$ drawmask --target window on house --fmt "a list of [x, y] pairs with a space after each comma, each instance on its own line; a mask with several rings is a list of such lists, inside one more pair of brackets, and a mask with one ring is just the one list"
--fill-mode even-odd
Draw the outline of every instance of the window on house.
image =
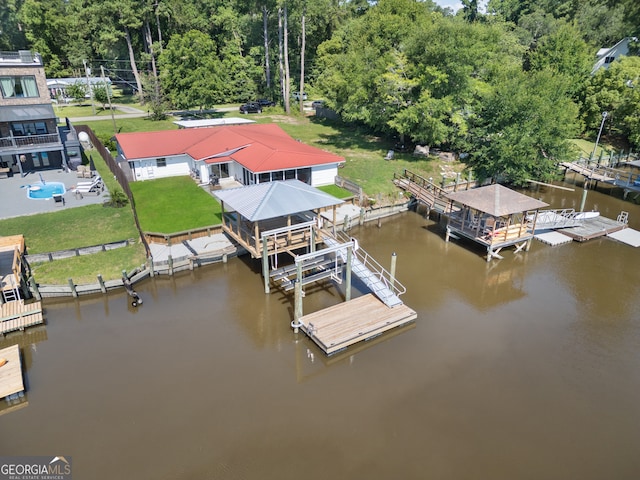
[[157, 167], [166, 167], [166, 158], [157, 158], [156, 161]]
[[615, 57], [610, 56], [605, 58], [605, 62], [603, 63], [608, 64], [609, 64], [613, 62], [615, 59]]
[[35, 76], [2, 76], [0, 79], [0, 88], [3, 98], [30, 98], [39, 96]]
[[259, 182], [257, 183], [265, 183], [270, 181], [270, 173], [260, 173], [259, 176]]
[[296, 177], [296, 170], [286, 170], [285, 173], [285, 178], [286, 180], [295, 179]]
[[272, 181], [284, 180], [283, 179], [283, 171], [276, 171], [272, 172]]
[[48, 133], [46, 123], [44, 122], [23, 122], [19, 123], [12, 123], [11, 126], [12, 132], [14, 136], [37, 135], [43, 135]]

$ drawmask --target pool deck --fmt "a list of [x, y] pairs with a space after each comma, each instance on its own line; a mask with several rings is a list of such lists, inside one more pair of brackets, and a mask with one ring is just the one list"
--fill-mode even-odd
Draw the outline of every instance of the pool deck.
[[[7, 218], [56, 211], [67, 208], [71, 208], [94, 204], [102, 204], [105, 199], [106, 189], [101, 195], [84, 195], [80, 198], [76, 196], [69, 190], [80, 181], [89, 181], [90, 179], [77, 177], [76, 171], [65, 172], [57, 169], [30, 173], [21, 178], [19, 174], [6, 178], [0, 178], [0, 218]], [[59, 182], [64, 184], [67, 190], [63, 197], [65, 201], [64, 205], [57, 203], [52, 199], [29, 199], [26, 185], [40, 183], [39, 173], [46, 182]]]

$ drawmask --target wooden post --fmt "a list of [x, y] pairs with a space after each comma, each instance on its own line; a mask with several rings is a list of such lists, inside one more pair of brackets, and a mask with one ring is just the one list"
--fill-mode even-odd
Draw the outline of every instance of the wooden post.
[[266, 239], [262, 241], [262, 271], [264, 282], [264, 290], [265, 294], [270, 294], [269, 279], [269, 266], [268, 264], [267, 243]]
[[312, 225], [310, 228], [310, 252], [315, 252], [316, 250], [316, 236], [315, 227]]
[[78, 294], [73, 281], [71, 278], [68, 278], [68, 283], [70, 287], [71, 291], [73, 297], [78, 297]]
[[348, 219], [349, 219], [348, 215], [345, 215], [343, 222], [343, 230], [345, 233], [348, 229]]
[[97, 276], [98, 282], [100, 286], [101, 291], [104, 295], [107, 292], [105, 284], [103, 278], [101, 274], [98, 274]]
[[359, 224], [361, 227], [364, 223], [365, 215], [365, 208], [363, 207], [361, 207], [360, 212]]
[[42, 298], [37, 285], [33, 276], [30, 276], [28, 280], [32, 291], [33, 291], [36, 300], [40, 301]]
[[347, 248], [347, 261], [346, 270], [345, 293], [345, 301], [351, 301], [351, 282], [352, 264], [353, 248], [353, 244]]
[[148, 260], [148, 264], [150, 273], [150, 277], [154, 277], [155, 274], [154, 269], [154, 264], [153, 257], [149, 257]]
[[225, 265], [227, 263], [228, 259], [228, 254], [226, 253], [224, 253], [222, 257], [222, 261]]
[[255, 245], [256, 253], [260, 251], [260, 240], [261, 242], [259, 235], [259, 223], [257, 220], [254, 225], [254, 231]]
[[584, 211], [586, 199], [587, 197], [587, 189], [586, 180], [584, 185], [580, 207], [579, 211], [582, 212]]
[[168, 270], [169, 275], [173, 275], [173, 259], [171, 255], [169, 255], [168, 258]]
[[194, 270], [194, 264], [193, 257], [189, 257], [189, 270], [192, 271]]
[[396, 271], [396, 267], [397, 257], [396, 252], [393, 252], [392, 255], [391, 259], [390, 274], [391, 275], [390, 282], [391, 287], [393, 290], [394, 284]]

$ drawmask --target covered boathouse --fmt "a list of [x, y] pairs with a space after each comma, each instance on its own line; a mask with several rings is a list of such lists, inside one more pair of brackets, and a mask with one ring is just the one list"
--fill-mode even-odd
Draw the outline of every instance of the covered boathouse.
[[[261, 258], [265, 294], [269, 293], [271, 284], [286, 292], [294, 291], [294, 316], [291, 326], [296, 333], [300, 329], [327, 354], [331, 355], [352, 345], [370, 339], [387, 331], [414, 321], [417, 313], [403, 304], [399, 296], [407, 290], [394, 277], [394, 265], [390, 274], [360, 247], [355, 239], [336, 231], [336, 206], [343, 201], [296, 180], [290, 180], [217, 191], [213, 192], [222, 204], [223, 230], [249, 252], [253, 258]], [[345, 284], [345, 302], [307, 315], [303, 315], [304, 286], [327, 280]], [[351, 278], [352, 272], [368, 287], [371, 293], [351, 300]], [[320, 212], [333, 207], [333, 222]], [[283, 255], [285, 266], [277, 265]], [[288, 255], [294, 263], [285, 262]]]
[[539, 209], [549, 205], [525, 195], [498, 184], [494, 184], [464, 191], [449, 193], [444, 196], [450, 201], [450, 212], [447, 217], [446, 232], [445, 240], [448, 241], [451, 236], [455, 238], [462, 237], [470, 239], [486, 248], [488, 261], [494, 258], [501, 259], [499, 252], [506, 247], [515, 246], [517, 252], [524, 250], [528, 251], [533, 238]]

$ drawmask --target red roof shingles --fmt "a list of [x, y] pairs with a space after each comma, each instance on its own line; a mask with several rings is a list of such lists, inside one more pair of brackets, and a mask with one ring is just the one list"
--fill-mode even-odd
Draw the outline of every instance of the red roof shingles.
[[204, 128], [186, 129], [154, 132], [117, 134], [116, 139], [127, 161], [145, 158], [156, 158], [188, 153], [194, 160], [203, 160], [210, 164], [234, 160], [255, 173], [345, 162], [344, 158], [294, 140], [275, 124], [252, 124], [250, 125], [233, 125]]

